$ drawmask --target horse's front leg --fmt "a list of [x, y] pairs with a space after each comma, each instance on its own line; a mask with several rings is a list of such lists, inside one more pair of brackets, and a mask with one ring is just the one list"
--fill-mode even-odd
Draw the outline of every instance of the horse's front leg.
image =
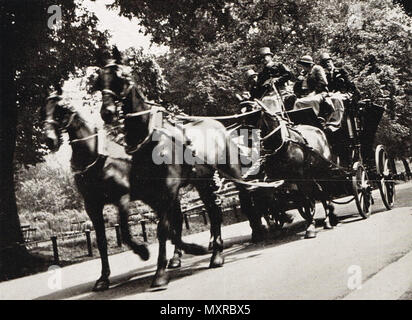
[[204, 181], [195, 185], [198, 191], [200, 198], [204, 204], [207, 211], [210, 219], [211, 229], [211, 248], [213, 251], [209, 267], [211, 268], [215, 268], [223, 266], [224, 262], [223, 251], [223, 241], [221, 236], [221, 232], [222, 214], [220, 207], [216, 203], [217, 197], [208, 181]]
[[252, 230], [252, 242], [260, 242], [265, 240], [266, 236], [266, 231], [262, 223], [261, 217], [262, 217], [261, 212], [258, 212], [256, 207], [253, 206], [251, 197], [250, 193], [243, 185], [237, 184], [237, 187], [239, 191], [239, 199], [241, 207], [242, 212], [246, 215], [249, 221], [250, 226]]
[[144, 261], [148, 260], [150, 255], [149, 251], [147, 247], [143, 242], [132, 239], [130, 232], [130, 228], [128, 222], [129, 212], [128, 205], [130, 201], [130, 197], [129, 194], [125, 194], [120, 198], [118, 202], [115, 203], [118, 208], [119, 212], [121, 233], [123, 242], [127, 245], [132, 249], [134, 253], [138, 254]]
[[173, 243], [175, 248], [174, 251], [173, 257], [169, 260], [168, 267], [170, 269], [175, 269], [180, 267], [181, 265], [181, 259], [183, 252], [181, 245], [182, 229], [183, 221], [183, 217], [181, 211], [180, 203], [177, 199], [174, 206], [174, 210], [177, 211], [173, 214], [174, 224], [173, 222], [174, 236]]
[[152, 288], [159, 288], [167, 286], [168, 282], [169, 282], [169, 278], [166, 271], [167, 264], [166, 247], [166, 242], [168, 238], [169, 229], [169, 225], [168, 216], [166, 210], [162, 210], [162, 212], [159, 212], [159, 220], [157, 229], [157, 233], [159, 244], [159, 249], [157, 265], [157, 269], [151, 285]]
[[307, 226], [305, 234], [305, 239], [307, 239], [316, 238], [317, 234], [316, 229], [314, 217], [316, 210], [315, 211], [316, 207], [315, 201], [305, 197], [303, 209], [305, 214], [305, 219], [307, 223]]
[[100, 255], [102, 266], [101, 276], [96, 282], [93, 288], [93, 291], [101, 291], [105, 290], [109, 288], [110, 280], [109, 282], [110, 271], [107, 248], [107, 242], [103, 214], [103, 204], [96, 201], [85, 200], [85, 208], [87, 213], [93, 224], [96, 234], [97, 245]]

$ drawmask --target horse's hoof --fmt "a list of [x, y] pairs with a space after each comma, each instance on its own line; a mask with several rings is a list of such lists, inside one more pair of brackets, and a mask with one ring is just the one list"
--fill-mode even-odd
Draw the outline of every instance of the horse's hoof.
[[162, 275], [155, 274], [157, 275], [155, 275], [151, 285], [151, 288], [166, 288], [169, 282], [169, 278], [166, 272]]
[[275, 223], [269, 226], [269, 232], [272, 233], [276, 233], [282, 230], [283, 226], [283, 223]]
[[252, 235], [251, 242], [253, 243], [257, 243], [265, 241], [267, 235], [267, 231], [263, 229], [263, 226], [260, 230], [256, 230], [252, 231]]
[[168, 268], [170, 269], [174, 269], [182, 267], [181, 266], [181, 259], [178, 257], [173, 257], [173, 258], [169, 260]]
[[132, 249], [134, 253], [139, 255], [142, 260], [147, 261], [149, 259], [150, 255], [150, 253], [146, 245], [144, 244], [140, 244], [142, 245], [138, 245]]
[[317, 234], [316, 235], [316, 231], [307, 230], [305, 234], [305, 239], [307, 239], [316, 238]]
[[333, 226], [338, 226], [340, 223], [338, 217], [334, 214], [330, 214], [329, 217], [330, 224]]
[[96, 292], [107, 290], [109, 288], [110, 282], [108, 279], [98, 279], [95, 284], [92, 290]]
[[284, 223], [292, 223], [294, 220], [294, 215], [289, 213], [285, 213], [281, 215], [281, 221]]
[[329, 229], [333, 229], [333, 227], [329, 221], [327, 220], [325, 220], [324, 225], [324, 229], [331, 230]]
[[210, 262], [209, 268], [218, 268], [223, 266], [224, 262], [224, 258], [222, 254], [221, 253], [217, 253], [213, 255]]

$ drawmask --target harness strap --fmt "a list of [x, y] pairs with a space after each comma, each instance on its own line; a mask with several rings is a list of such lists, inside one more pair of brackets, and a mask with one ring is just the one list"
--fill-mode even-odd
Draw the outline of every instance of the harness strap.
[[130, 118], [137, 117], [147, 114], [151, 113], [153, 111], [150, 109], [148, 110], [146, 110], [138, 112], [127, 114], [123, 116], [126, 118]]
[[86, 173], [86, 172], [98, 163], [99, 159], [100, 159], [104, 156], [101, 155], [98, 155], [95, 161], [88, 165], [84, 168], [80, 169], [75, 168], [72, 164], [71, 167], [73, 174], [78, 175]]
[[56, 126], [60, 124], [56, 121], [54, 120], [44, 120], [44, 123], [55, 125], [56, 125]]
[[187, 120], [204, 120], [208, 119], [219, 120], [225, 120], [236, 119], [248, 116], [248, 115], [260, 112], [260, 110], [254, 110], [252, 111], [240, 114], [233, 115], [227, 116], [216, 116], [212, 117], [204, 116], [188, 116], [176, 115], [174, 116], [178, 119]]
[[115, 97], [118, 97], [118, 95], [113, 91], [109, 89], [103, 89], [102, 91], [103, 95], [104, 93], [109, 94]]
[[84, 138], [74, 139], [69, 142], [69, 144], [72, 144], [88, 140], [97, 136], [98, 136], [98, 133], [94, 134], [88, 136]]

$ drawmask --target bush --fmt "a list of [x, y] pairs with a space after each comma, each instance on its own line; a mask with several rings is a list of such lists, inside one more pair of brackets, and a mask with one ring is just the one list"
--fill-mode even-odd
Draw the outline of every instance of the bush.
[[75, 187], [72, 174], [60, 168], [52, 168], [45, 163], [41, 163], [34, 166], [21, 169], [16, 173], [16, 199], [19, 210], [29, 210], [32, 212], [45, 212], [56, 213], [68, 209], [72, 209], [83, 210], [83, 200]]

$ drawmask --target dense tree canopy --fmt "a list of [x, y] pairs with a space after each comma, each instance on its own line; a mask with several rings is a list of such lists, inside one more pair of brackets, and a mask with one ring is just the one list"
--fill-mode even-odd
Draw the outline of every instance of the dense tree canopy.
[[[32, 1], [8, 1], [8, 7], [3, 8], [7, 11], [12, 12], [16, 19], [13, 30], [13, 42], [8, 44], [17, 46], [12, 57], [16, 73], [15, 82], [17, 90], [17, 97], [16, 101], [18, 113], [16, 160], [20, 164], [34, 164], [41, 160], [42, 152], [40, 135], [41, 131], [39, 112], [47, 93], [47, 89], [50, 85], [68, 78], [69, 74], [77, 71], [86, 66], [95, 64], [96, 51], [105, 46], [106, 35], [96, 30], [97, 18], [92, 14], [77, 7], [74, 1], [45, 1], [36, 0]], [[51, 16], [47, 10], [52, 4], [61, 6], [63, 22], [60, 29], [53, 30], [49, 29], [47, 23]]]

